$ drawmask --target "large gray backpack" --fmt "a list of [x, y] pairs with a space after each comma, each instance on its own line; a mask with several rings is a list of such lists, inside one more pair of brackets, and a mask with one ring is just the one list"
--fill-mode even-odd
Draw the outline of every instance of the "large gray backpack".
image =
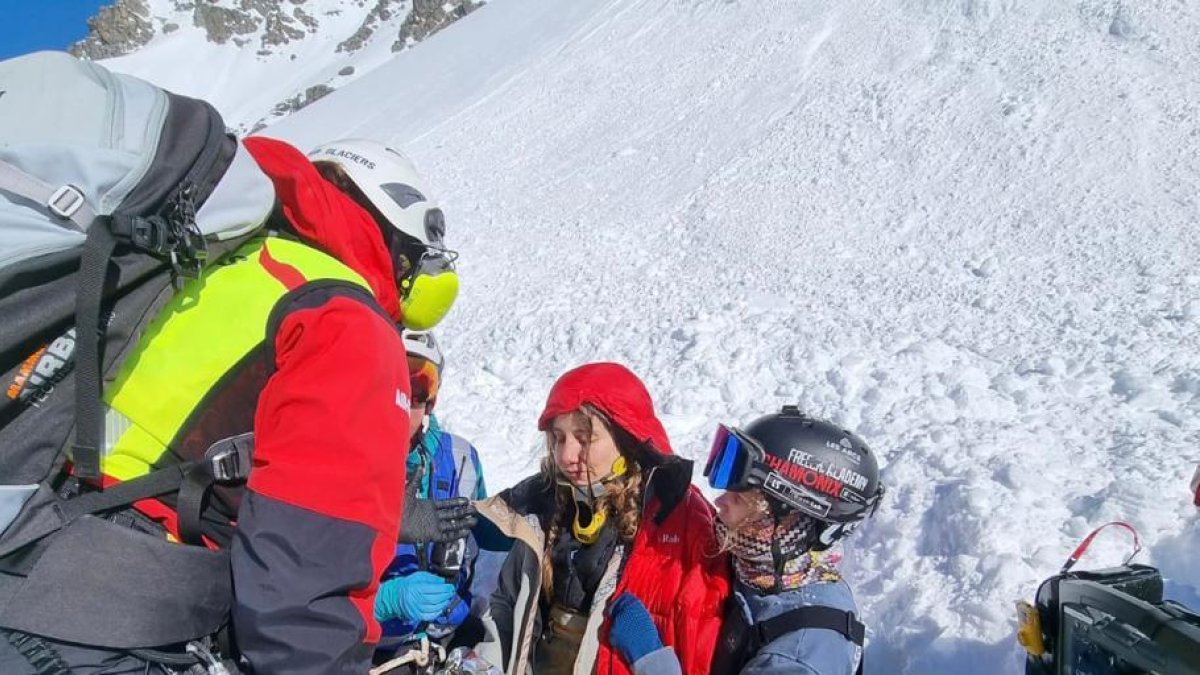
[[[104, 491], [96, 487], [104, 443], [102, 390], [160, 307], [174, 295], [182, 277], [192, 277], [255, 234], [274, 206], [273, 185], [240, 143], [227, 133], [219, 114], [208, 103], [171, 94], [146, 82], [61, 53], [44, 52], [0, 62], [0, 376], [0, 627], [72, 642], [122, 648], [186, 641], [212, 630], [226, 617], [229, 599], [227, 560], [206, 549], [114, 534], [101, 515], [141, 499], [179, 489], [180, 473], [131, 480]], [[117, 595], [157, 584], [174, 584], [180, 600], [156, 615]], [[77, 587], [80, 573], [94, 570], [99, 600], [68, 596], [56, 586]], [[81, 492], [64, 485], [77, 479], [92, 488]], [[138, 560], [157, 556], [155, 573]], [[91, 605], [102, 601], [105, 610], [98, 616]]]

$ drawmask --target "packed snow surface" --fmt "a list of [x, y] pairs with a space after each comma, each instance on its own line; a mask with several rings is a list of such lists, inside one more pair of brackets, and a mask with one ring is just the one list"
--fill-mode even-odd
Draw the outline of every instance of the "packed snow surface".
[[[716, 422], [741, 424], [790, 402], [860, 432], [881, 456], [889, 492], [879, 514], [849, 542], [847, 572], [870, 630], [866, 669], [872, 673], [1015, 673], [1021, 668], [1012, 605], [1057, 569], [1078, 540], [1101, 523], [1122, 518], [1138, 528], [1148, 549], [1139, 560], [1162, 566], [1172, 595], [1200, 607], [1200, 525], [1186, 489], [1200, 453], [1200, 92], [1200, 6], [1175, 0], [874, 0], [499, 0], [269, 130], [305, 146], [346, 134], [381, 138], [405, 149], [436, 186], [449, 218], [449, 242], [461, 252], [462, 296], [440, 332], [450, 363], [438, 410], [445, 424], [478, 444], [493, 492], [534, 472], [544, 449], [534, 423], [552, 381], [568, 368], [593, 360], [619, 360], [647, 380], [678, 453], [703, 461]], [[1118, 530], [1100, 537], [1084, 565], [1119, 563], [1130, 546]]]

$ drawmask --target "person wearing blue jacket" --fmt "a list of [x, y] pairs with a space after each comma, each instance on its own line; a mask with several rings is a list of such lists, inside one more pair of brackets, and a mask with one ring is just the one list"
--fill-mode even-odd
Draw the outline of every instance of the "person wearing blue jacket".
[[[750, 675], [853, 675], [861, 672], [865, 626], [859, 621], [852, 591], [837, 569], [841, 556], [837, 543], [874, 512], [884, 492], [875, 456], [859, 437], [828, 422], [810, 418], [793, 406], [785, 406], [780, 413], [764, 416], [742, 429], [719, 426], [704, 472], [713, 488], [727, 490], [716, 499], [719, 535], [733, 558], [736, 575], [735, 591], [727, 606], [712, 673]], [[625, 593], [609, 609], [611, 628], [610, 640], [636, 675], [675, 675], [681, 672], [674, 652], [663, 644], [645, 607], [634, 597]]]
[[375, 602], [375, 617], [381, 624], [383, 635], [377, 651], [377, 663], [416, 645], [422, 635], [446, 644], [469, 617], [472, 600], [471, 588], [477, 548], [468, 533], [473, 520], [465, 501], [487, 498], [486, 487], [477, 450], [466, 439], [442, 430], [433, 412], [445, 360], [431, 332], [406, 331], [403, 337], [408, 356], [412, 396], [410, 406], [414, 432], [407, 458], [406, 498], [400, 538], [391, 564], [387, 567]]

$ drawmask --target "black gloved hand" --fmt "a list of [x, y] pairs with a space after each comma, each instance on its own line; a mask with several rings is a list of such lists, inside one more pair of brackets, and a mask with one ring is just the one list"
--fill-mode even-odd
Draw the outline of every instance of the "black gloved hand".
[[431, 500], [418, 498], [417, 493], [420, 482], [419, 478], [409, 481], [400, 526], [399, 541], [403, 543], [448, 542], [467, 537], [477, 521], [475, 508], [468, 499], [461, 497], [444, 500]]

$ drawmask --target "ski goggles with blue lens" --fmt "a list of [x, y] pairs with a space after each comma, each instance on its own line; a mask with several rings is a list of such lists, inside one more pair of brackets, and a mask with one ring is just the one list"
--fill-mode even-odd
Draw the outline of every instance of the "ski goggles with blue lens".
[[766, 475], [763, 465], [765, 451], [757, 442], [737, 429], [719, 425], [703, 472], [711, 487], [722, 490], [743, 491], [762, 485]]

